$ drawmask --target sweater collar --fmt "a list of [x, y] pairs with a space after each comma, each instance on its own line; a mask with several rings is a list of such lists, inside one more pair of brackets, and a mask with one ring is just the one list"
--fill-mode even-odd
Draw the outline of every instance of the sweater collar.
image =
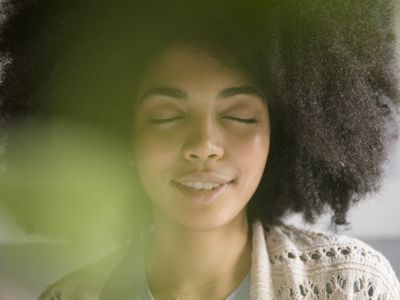
[[250, 300], [268, 300], [273, 299], [271, 269], [270, 259], [268, 253], [267, 249], [266, 236], [265, 238], [266, 232], [260, 220], [256, 220], [252, 225], [253, 232], [252, 235], [252, 254], [250, 292]]

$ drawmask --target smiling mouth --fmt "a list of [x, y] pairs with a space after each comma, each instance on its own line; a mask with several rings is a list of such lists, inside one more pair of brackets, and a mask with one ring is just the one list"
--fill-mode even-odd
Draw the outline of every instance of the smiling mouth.
[[223, 184], [212, 182], [178, 182], [178, 184], [180, 184], [185, 187], [191, 188], [197, 190], [212, 190], [217, 188], [223, 185]]
[[174, 181], [172, 181], [173, 186], [188, 200], [193, 203], [202, 204], [210, 204], [216, 202], [220, 197], [230, 186], [233, 180], [229, 182], [220, 184], [219, 183], [205, 182], [189, 182], [181, 183]]

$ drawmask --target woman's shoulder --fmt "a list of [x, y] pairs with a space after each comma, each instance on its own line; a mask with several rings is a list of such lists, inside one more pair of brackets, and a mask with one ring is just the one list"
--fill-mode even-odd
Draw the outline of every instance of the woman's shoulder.
[[127, 253], [127, 246], [123, 247], [97, 262], [85, 266], [68, 274], [48, 287], [37, 300], [65, 300], [69, 299], [84, 300], [90, 300], [97, 299], [100, 294], [103, 287], [104, 283], [111, 274], [115, 267]]
[[339, 299], [344, 295], [357, 296], [378, 299], [400, 299], [400, 284], [392, 267], [384, 255], [359, 239], [335, 233], [309, 230], [286, 224], [264, 227], [265, 238], [273, 276], [276, 281], [280, 282], [283, 292], [289, 276], [291, 281], [297, 284], [301, 294], [309, 293], [313, 294], [324, 295], [330, 298]]

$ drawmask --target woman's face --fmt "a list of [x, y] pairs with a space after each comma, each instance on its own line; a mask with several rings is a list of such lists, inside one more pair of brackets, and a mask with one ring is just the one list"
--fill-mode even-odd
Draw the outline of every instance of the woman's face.
[[136, 97], [137, 101], [134, 118], [134, 130], [133, 145], [137, 174], [148, 197], [152, 203], [154, 218], [161, 218], [185, 227], [198, 230], [209, 230], [246, 216], [245, 207], [259, 184], [266, 162], [269, 149], [270, 131], [268, 110], [264, 100], [249, 76], [226, 66], [206, 51], [183, 44], [178, 44], [168, 48], [150, 64], [138, 89]]

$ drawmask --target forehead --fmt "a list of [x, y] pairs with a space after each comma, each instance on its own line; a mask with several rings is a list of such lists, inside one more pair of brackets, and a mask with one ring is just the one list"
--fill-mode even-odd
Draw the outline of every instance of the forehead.
[[237, 85], [250, 84], [252, 81], [250, 75], [236, 68], [233, 62], [233, 58], [227, 55], [223, 57], [217, 55], [203, 47], [198, 47], [188, 44], [175, 44], [165, 49], [162, 53], [155, 58], [153, 60], [145, 70], [141, 86], [142, 88], [148, 88], [154, 85], [179, 86], [190, 88], [202, 87], [219, 88], [224, 85]]

